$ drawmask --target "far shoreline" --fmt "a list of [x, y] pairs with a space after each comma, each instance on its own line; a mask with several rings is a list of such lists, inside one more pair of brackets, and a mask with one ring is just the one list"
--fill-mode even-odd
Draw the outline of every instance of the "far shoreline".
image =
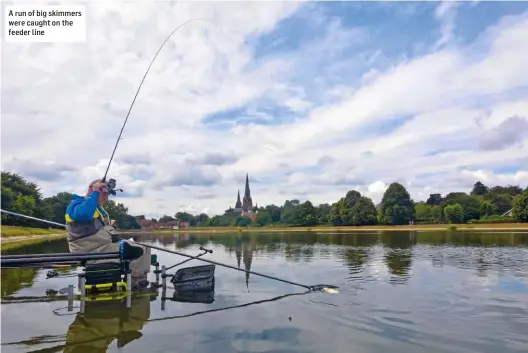
[[374, 231], [452, 231], [456, 230], [465, 231], [502, 230], [528, 231], [528, 223], [483, 223], [481, 224], [439, 224], [390, 226], [385, 225], [365, 226], [340, 226], [342, 227], [328, 226], [300, 227], [204, 227], [196, 227], [184, 229], [162, 229], [147, 231], [121, 231], [122, 234], [158, 233], [162, 234], [171, 233], [216, 233], [245, 232], [351, 232]]
[[[158, 234], [162, 235], [173, 234], [212, 234], [241, 233], [300, 232], [318, 232], [322, 233], [329, 232], [355, 232], [359, 233], [363, 232], [418, 231], [528, 231], [528, 223], [483, 223], [481, 224], [436, 224], [389, 226], [385, 225], [367, 226], [344, 226], [340, 227], [330, 226], [298, 227], [249, 227], [245, 228], [239, 227], [196, 227], [185, 229], [162, 229], [145, 231], [141, 230], [124, 230], [118, 232], [121, 234], [127, 235]], [[22, 247], [30, 245], [67, 238], [67, 233], [53, 230], [53, 234], [50, 229], [30, 228], [6, 226], [2, 226], [1, 245], [1, 251]], [[34, 234], [28, 234], [28, 231], [34, 231]]]

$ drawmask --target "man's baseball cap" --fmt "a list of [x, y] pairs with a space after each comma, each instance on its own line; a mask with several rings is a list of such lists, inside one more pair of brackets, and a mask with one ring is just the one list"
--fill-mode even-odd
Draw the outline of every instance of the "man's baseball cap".
[[[102, 182], [102, 179], [95, 179], [97, 180], [93, 180], [89, 185], [89, 187], [91, 187], [95, 184], [99, 182]], [[103, 191], [108, 193], [108, 189], [105, 185], [105, 187], [103, 187]]]

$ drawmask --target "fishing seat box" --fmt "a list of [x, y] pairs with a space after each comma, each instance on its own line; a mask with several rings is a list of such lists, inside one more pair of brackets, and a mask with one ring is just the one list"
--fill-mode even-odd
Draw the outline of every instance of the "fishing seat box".
[[99, 264], [84, 265], [84, 270], [85, 286], [95, 286], [105, 284], [117, 284], [123, 281], [122, 277], [126, 272], [122, 264], [116, 263], [103, 263]]

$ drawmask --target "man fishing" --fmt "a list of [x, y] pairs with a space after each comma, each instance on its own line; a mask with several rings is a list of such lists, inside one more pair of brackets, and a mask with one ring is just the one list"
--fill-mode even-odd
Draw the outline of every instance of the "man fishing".
[[[130, 262], [133, 289], [143, 288], [148, 286], [147, 275], [150, 271], [151, 261], [151, 256], [150, 249], [131, 241], [119, 239], [116, 229], [110, 225], [109, 215], [102, 206], [109, 196], [110, 190], [101, 179], [96, 179], [90, 183], [85, 197], [74, 194], [72, 199], [66, 210], [65, 218], [70, 252], [115, 252], [119, 251], [119, 244], [123, 241], [124, 251], [127, 255], [135, 259]], [[87, 263], [89, 264], [114, 262], [112, 260], [92, 260]]]

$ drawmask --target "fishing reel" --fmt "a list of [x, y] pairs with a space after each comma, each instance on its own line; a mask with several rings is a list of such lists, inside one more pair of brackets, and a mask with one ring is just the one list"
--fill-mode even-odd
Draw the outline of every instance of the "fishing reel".
[[116, 189], [116, 180], [114, 179], [109, 179], [105, 184], [109, 194], [116, 196], [116, 191], [124, 192], [123, 191], [123, 189]]

